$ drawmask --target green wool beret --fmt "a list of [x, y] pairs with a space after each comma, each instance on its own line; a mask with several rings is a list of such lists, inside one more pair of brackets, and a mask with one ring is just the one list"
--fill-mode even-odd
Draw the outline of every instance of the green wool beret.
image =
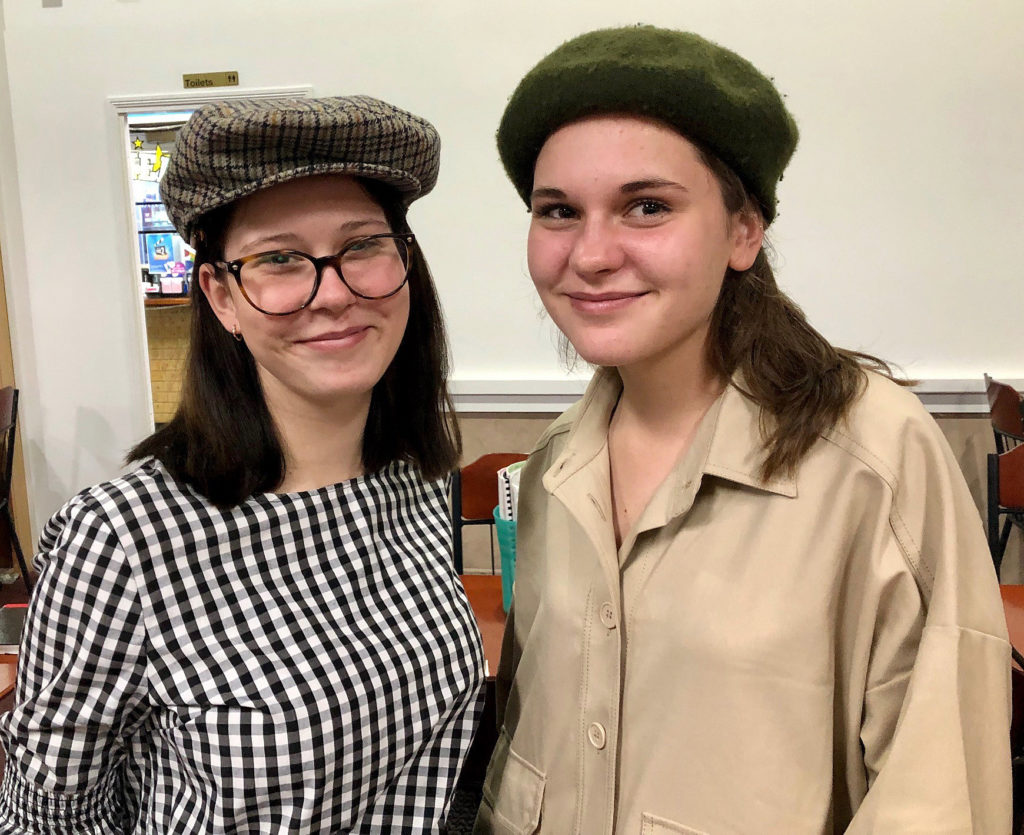
[[751, 194], [758, 200], [767, 223], [776, 216], [776, 185], [797, 144], [798, 130], [773, 83], [744, 58], [693, 33], [643, 26], [595, 30], [568, 41], [541, 60], [521, 81], [507, 105], [497, 133], [498, 148], [504, 166], [519, 194], [529, 207], [535, 162], [546, 139], [561, 126], [588, 115], [620, 113], [633, 114], [662, 121], [722, 160], [739, 176]]
[[441, 142], [434, 126], [424, 119], [376, 98], [359, 95], [342, 97], [307, 98], [233, 99], [207, 105], [195, 111], [178, 134], [169, 164], [159, 188], [171, 222], [186, 241], [191, 238], [197, 220], [207, 212], [265, 188], [305, 176], [340, 173], [383, 181], [393, 187], [406, 205], [432, 190], [437, 180]]

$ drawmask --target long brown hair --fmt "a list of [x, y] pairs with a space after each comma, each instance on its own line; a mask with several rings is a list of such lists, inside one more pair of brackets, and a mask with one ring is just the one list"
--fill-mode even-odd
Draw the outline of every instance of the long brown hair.
[[[845, 416], [867, 382], [865, 369], [876, 371], [906, 386], [912, 382], [898, 379], [889, 363], [872, 355], [834, 347], [810, 325], [801, 308], [779, 289], [764, 245], [749, 270], [728, 271], [712, 317], [709, 347], [711, 366], [726, 378], [732, 378], [761, 409], [761, 433], [768, 453], [761, 469], [765, 480], [780, 472], [792, 472], [819, 436], [834, 428]], [[698, 146], [699, 155], [717, 179], [728, 213], [754, 211], [755, 203], [734, 171], [716, 157]]]
[[[191, 331], [180, 405], [170, 422], [135, 446], [127, 456], [128, 462], [154, 456], [174, 475], [219, 507], [233, 507], [256, 493], [274, 490], [285, 477], [285, 460], [277, 430], [265, 402], [255, 362], [245, 343], [236, 341], [219, 322], [197, 281], [191, 282]], [[362, 447], [363, 469], [373, 473], [400, 459], [414, 465], [426, 480], [440, 478], [456, 466], [461, 450], [461, 439], [447, 387], [449, 360], [442, 313], [428, 265], [418, 247], [412, 247], [409, 276], [410, 312], [406, 329], [394, 359], [373, 391]], [[194, 277], [202, 264], [220, 260], [234, 205], [230, 204], [205, 214], [197, 225]], [[393, 232], [409, 232], [405, 208], [391, 189], [374, 180], [359, 180], [370, 195], [382, 208]]]

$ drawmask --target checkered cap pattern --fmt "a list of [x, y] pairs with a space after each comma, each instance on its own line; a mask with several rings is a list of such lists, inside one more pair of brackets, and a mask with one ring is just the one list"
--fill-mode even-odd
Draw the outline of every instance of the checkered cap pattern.
[[230, 100], [200, 107], [179, 131], [168, 167], [160, 185], [161, 196], [173, 225], [186, 240], [191, 240], [196, 220], [206, 212], [267, 187], [304, 176], [332, 173], [344, 173], [383, 181], [395, 187], [406, 204], [429, 192], [436, 184], [440, 158], [440, 137], [430, 122], [381, 100], [363, 95], [350, 97]]
[[151, 460], [120, 479], [89, 489], [70, 501], [46, 526], [35, 562], [40, 574], [24, 637], [14, 710], [0, 718], [0, 735], [9, 755], [0, 795], [0, 833], [83, 833], [438, 833], [481, 709], [483, 657], [474, 617], [450, 562], [450, 532], [444, 483], [425, 484], [410, 466], [397, 463], [378, 473], [310, 492], [256, 495], [230, 511], [217, 510]]

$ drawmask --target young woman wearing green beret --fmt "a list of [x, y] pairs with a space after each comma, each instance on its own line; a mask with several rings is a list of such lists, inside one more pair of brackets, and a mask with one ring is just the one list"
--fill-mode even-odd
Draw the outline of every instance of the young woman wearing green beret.
[[161, 190], [171, 219], [196, 249], [191, 341], [182, 403], [172, 421], [133, 450], [134, 470], [73, 497], [46, 525], [35, 564], [39, 572], [19, 665], [16, 707], [0, 721], [8, 759], [0, 797], [0, 834], [9, 835], [75, 833], [439, 833], [480, 709], [483, 660], [476, 623], [452, 564], [445, 480], [459, 454], [446, 391], [446, 347], [440, 311], [429, 270], [406, 221], [407, 205], [434, 187], [440, 140], [430, 123], [382, 101], [358, 96], [321, 99], [235, 101], [203, 107], [182, 127]]
[[526, 75], [509, 102], [497, 136], [502, 161], [530, 213], [528, 268], [547, 311], [581, 357], [598, 368], [585, 396], [540, 437], [521, 481], [515, 594], [499, 676], [500, 737], [487, 776], [477, 833], [655, 834], [1007, 833], [1010, 825], [1009, 649], [997, 585], [974, 503], [941, 432], [911, 392], [894, 382], [884, 362], [830, 345], [777, 286], [764, 249], [765, 228], [776, 215], [776, 184], [796, 145], [798, 131], [773, 84], [743, 58], [692, 34], [638, 27], [588, 33], [561, 46]]

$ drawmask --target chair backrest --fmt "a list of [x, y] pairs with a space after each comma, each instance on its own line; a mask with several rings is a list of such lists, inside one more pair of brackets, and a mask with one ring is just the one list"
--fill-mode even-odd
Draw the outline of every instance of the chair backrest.
[[998, 456], [998, 497], [999, 505], [1005, 508], [1024, 509], [1024, 445], [1020, 445]]
[[0, 503], [9, 499], [14, 459], [18, 401], [18, 390], [12, 386], [0, 388], [0, 469]]
[[991, 418], [997, 452], [1003, 453], [1024, 443], [1024, 416], [1020, 394], [1011, 386], [994, 380], [985, 374], [986, 390], [990, 408]]
[[461, 507], [456, 509], [463, 520], [491, 520], [493, 508], [498, 504], [499, 496], [497, 475], [498, 471], [511, 464], [526, 459], [527, 455], [519, 453], [490, 453], [482, 456], [475, 461], [461, 468], [460, 472], [461, 490]]

